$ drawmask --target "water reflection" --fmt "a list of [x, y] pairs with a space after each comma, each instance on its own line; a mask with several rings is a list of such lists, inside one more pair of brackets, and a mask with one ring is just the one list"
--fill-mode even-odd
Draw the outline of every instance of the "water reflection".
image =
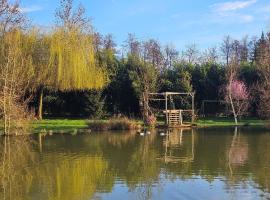
[[[163, 159], [165, 163], [189, 162], [192, 162], [194, 159], [194, 141], [195, 137], [194, 134], [194, 130], [188, 130], [180, 129], [182, 130], [174, 129], [169, 129], [166, 134], [166, 138], [163, 142], [163, 145], [165, 149], [164, 159]], [[188, 137], [184, 137], [187, 133]], [[191, 138], [190, 136], [191, 133]]]
[[26, 138], [0, 138], [0, 157], [0, 167], [1, 183], [0, 198], [9, 200], [14, 199], [52, 199], [56, 200], [97, 199], [209, 199], [242, 199], [246, 198], [259, 199], [265, 199], [270, 198], [269, 192], [270, 188], [270, 133], [251, 129], [243, 130], [239, 129], [217, 129], [190, 130], [169, 130], [163, 138], [157, 131], [143, 137], [135, 133], [79, 134], [75, 136], [73, 134], [51, 135], [42, 133], [36, 137], [34, 143]]
[[29, 165], [33, 165], [35, 162], [35, 155], [36, 153], [32, 151], [33, 144], [32, 140], [28, 137], [24, 136], [18, 137], [4, 137], [0, 139], [0, 182], [1, 180], [0, 189], [0, 199], [6, 200], [7, 199], [24, 199], [24, 197], [30, 190], [32, 183], [33, 179], [33, 175], [30, 169], [29, 170]]
[[228, 164], [231, 176], [233, 176], [233, 174], [234, 168], [242, 166], [247, 163], [248, 159], [248, 145], [247, 140], [243, 135], [242, 137], [239, 130], [238, 132], [238, 127], [235, 127], [234, 134], [232, 140], [231, 145], [228, 152]]

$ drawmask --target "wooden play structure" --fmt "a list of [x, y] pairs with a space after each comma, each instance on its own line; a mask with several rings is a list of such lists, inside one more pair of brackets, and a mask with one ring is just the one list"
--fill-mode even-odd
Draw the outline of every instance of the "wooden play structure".
[[[194, 98], [195, 94], [193, 93], [170, 92], [169, 92], [166, 92], [162, 93], [149, 93], [149, 102], [154, 101], [164, 102], [159, 110], [160, 111], [165, 115], [165, 124], [169, 127], [185, 127], [190, 126], [193, 124], [195, 117]], [[186, 97], [190, 97], [189, 104], [190, 102], [191, 108], [189, 109], [182, 109], [184, 108], [180, 106], [182, 105], [175, 106], [173, 101], [174, 101], [175, 96], [176, 98], [177, 96], [180, 98]], [[184, 114], [187, 114], [191, 116], [191, 121], [187, 122], [184, 122], [184, 117], [183, 119]], [[174, 105], [172, 107], [171, 103], [172, 104]]]

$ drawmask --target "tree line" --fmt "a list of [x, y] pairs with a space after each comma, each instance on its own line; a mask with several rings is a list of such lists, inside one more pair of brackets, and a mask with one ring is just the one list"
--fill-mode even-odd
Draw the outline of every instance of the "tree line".
[[105, 35], [95, 31], [82, 5], [75, 7], [72, 0], [61, 0], [59, 8], [55, 12], [56, 23], [46, 30], [30, 25], [27, 18], [21, 11], [18, 3], [11, 3], [7, 0], [1, 0], [0, 5], [0, 42], [1, 112], [5, 129], [12, 127], [11, 119], [15, 119], [32, 114], [41, 119], [43, 114], [47, 117], [87, 117], [98, 118], [116, 115], [126, 115], [132, 117], [140, 117], [144, 112], [143, 108], [149, 92], [162, 92], [166, 91], [187, 92], [195, 91], [197, 112], [199, 113], [203, 100], [209, 100], [224, 101], [231, 105], [233, 114], [235, 118], [244, 114], [264, 118], [270, 118], [270, 81], [270, 33], [263, 34], [259, 37], [245, 37], [239, 40], [227, 36], [215, 47], [200, 51], [195, 44], [189, 45], [182, 51], [178, 51], [173, 44], [162, 45], [157, 39], [140, 40], [133, 34], [129, 34], [122, 46], [116, 44], [111, 34]]

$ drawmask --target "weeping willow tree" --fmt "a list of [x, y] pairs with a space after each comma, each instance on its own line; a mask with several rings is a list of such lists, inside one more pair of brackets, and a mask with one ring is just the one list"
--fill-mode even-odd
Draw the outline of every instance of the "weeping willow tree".
[[[48, 66], [43, 69], [47, 71], [41, 75], [46, 77], [43, 82], [45, 85], [60, 91], [87, 90], [94, 89], [101, 89], [107, 83], [107, 76], [105, 70], [97, 64], [95, 58], [92, 29], [88, 19], [84, 17], [85, 11], [82, 6], [75, 10], [73, 8], [73, 0], [62, 0], [60, 9], [56, 13], [57, 25], [45, 41], [45, 43], [49, 45], [48, 53]], [[43, 88], [41, 86], [39, 104], [39, 118], [42, 119], [42, 108]]]
[[92, 35], [82, 34], [77, 29], [73, 29], [68, 31], [62, 28], [57, 28], [53, 34], [51, 43], [50, 52], [50, 67], [53, 71], [56, 76], [52, 84], [58, 89], [62, 91], [73, 90], [99, 89], [103, 87], [106, 80], [105, 71], [100, 67], [96, 65], [94, 52], [92, 40]]

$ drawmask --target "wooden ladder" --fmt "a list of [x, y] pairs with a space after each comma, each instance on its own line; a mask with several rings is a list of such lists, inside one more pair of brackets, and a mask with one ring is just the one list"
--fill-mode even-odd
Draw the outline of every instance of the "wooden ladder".
[[169, 112], [168, 110], [167, 116], [168, 114], [167, 120], [168, 118], [168, 125], [181, 125], [183, 124], [182, 111], [183, 110], [171, 110]]

